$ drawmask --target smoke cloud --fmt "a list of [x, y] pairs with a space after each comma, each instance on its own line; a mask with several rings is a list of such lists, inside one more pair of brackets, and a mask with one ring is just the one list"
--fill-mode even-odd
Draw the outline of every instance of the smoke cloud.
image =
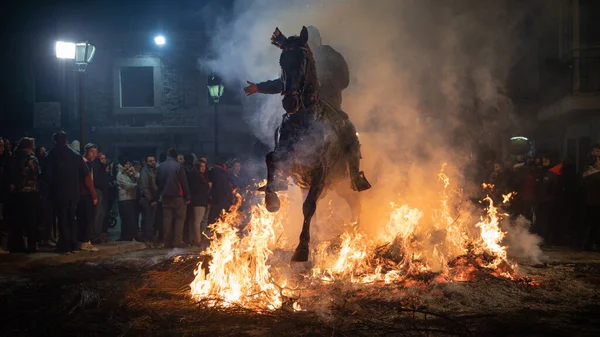
[[[363, 194], [362, 225], [365, 231], [378, 232], [388, 220], [391, 202], [410, 205], [432, 214], [438, 209], [444, 193], [448, 195], [452, 208], [464, 210], [469, 207], [465, 201], [476, 195], [480, 187], [470, 184], [469, 172], [475, 170], [474, 155], [483, 147], [492, 146], [511, 122], [514, 110], [505, 93], [505, 85], [515, 61], [515, 52], [523, 45], [516, 31], [528, 9], [511, 10], [507, 1], [366, 0], [280, 1], [235, 1], [231, 14], [225, 16], [206, 7], [204, 17], [217, 21], [218, 30], [210, 31], [210, 57], [199, 61], [199, 67], [217, 72], [228, 82], [243, 85], [247, 81], [259, 82], [277, 78], [280, 72], [278, 61], [280, 50], [270, 44], [271, 34], [277, 26], [287, 36], [299, 34], [302, 26], [314, 25], [320, 30], [323, 41], [344, 55], [351, 72], [351, 86], [344, 91], [343, 108], [350, 116], [360, 134], [363, 158], [361, 166], [374, 187]], [[273, 145], [273, 132], [283, 113], [279, 95], [258, 95], [243, 99], [246, 106], [246, 119], [258, 138], [268, 145]], [[331, 192], [328, 197], [333, 207], [326, 207], [326, 202], [320, 202], [320, 219], [329, 217], [324, 213], [329, 208], [348, 213], [348, 206]], [[301, 207], [297, 204], [290, 231], [290, 237], [296, 238], [301, 226]], [[447, 163], [445, 173], [450, 178], [451, 186], [445, 191], [438, 175], [443, 163]], [[299, 192], [290, 197], [300, 202]], [[470, 221], [467, 214], [460, 221]]]

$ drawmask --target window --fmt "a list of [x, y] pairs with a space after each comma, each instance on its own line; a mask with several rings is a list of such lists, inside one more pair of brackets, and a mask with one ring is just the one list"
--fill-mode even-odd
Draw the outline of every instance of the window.
[[155, 107], [154, 86], [154, 71], [153, 67], [145, 67], [124, 67], [120, 69], [121, 106], [133, 108], [138, 107]]

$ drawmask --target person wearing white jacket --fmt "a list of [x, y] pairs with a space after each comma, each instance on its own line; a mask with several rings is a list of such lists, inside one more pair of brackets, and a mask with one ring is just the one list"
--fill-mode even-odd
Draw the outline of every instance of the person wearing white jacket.
[[122, 167], [120, 164], [117, 177], [119, 204], [119, 214], [121, 218], [121, 233], [120, 238], [116, 241], [132, 241], [137, 231], [137, 222], [135, 218], [135, 207], [137, 196], [137, 190], [139, 175], [133, 168], [131, 165], [131, 161], [127, 159], [122, 159]]

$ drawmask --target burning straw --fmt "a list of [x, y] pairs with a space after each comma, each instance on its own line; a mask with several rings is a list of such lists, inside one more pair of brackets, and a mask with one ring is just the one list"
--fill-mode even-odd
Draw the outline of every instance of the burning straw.
[[[194, 272], [195, 278], [190, 285], [192, 298], [213, 307], [239, 306], [259, 311], [286, 308], [296, 311], [322, 308], [323, 295], [331, 292], [334, 284], [355, 292], [367, 292], [376, 284], [407, 287], [457, 281], [468, 281], [482, 270], [489, 270], [485, 274], [500, 277], [512, 278], [515, 274], [514, 267], [507, 259], [506, 248], [502, 243], [505, 234], [499, 225], [504, 216], [488, 196], [483, 200], [488, 204], [485, 214], [475, 223], [451, 203], [450, 196], [455, 194], [449, 178], [445, 175], [444, 166], [439, 174], [441, 189], [438, 209], [429, 212], [390, 202], [389, 219], [377, 237], [369, 237], [356, 228], [344, 231], [339, 238], [314, 244], [308, 271], [284, 264], [282, 257], [290, 254], [281, 248], [280, 239], [286, 214], [284, 210], [276, 214], [268, 212], [262, 203], [254, 206], [245, 226], [241, 228], [241, 213], [236, 210], [224, 216], [211, 227], [214, 235], [205, 254], [211, 257], [198, 264]], [[282, 210], [286, 209], [286, 201], [284, 197]]]

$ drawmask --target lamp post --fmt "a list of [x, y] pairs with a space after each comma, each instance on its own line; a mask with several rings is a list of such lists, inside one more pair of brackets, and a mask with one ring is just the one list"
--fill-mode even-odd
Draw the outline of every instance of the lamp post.
[[95, 53], [95, 47], [87, 42], [75, 43], [56, 41], [56, 57], [63, 59], [73, 59], [76, 66], [74, 70], [78, 73], [78, 98], [80, 126], [80, 142], [81, 146], [85, 146], [86, 142], [86, 112], [84, 90], [84, 76], [87, 65], [90, 63]]
[[213, 100], [214, 106], [214, 120], [215, 118], [214, 129], [215, 159], [216, 161], [219, 151], [219, 143], [218, 132], [219, 126], [218, 109], [219, 101], [223, 94], [224, 86], [220, 78], [213, 73], [209, 78], [207, 86], [210, 95]]

